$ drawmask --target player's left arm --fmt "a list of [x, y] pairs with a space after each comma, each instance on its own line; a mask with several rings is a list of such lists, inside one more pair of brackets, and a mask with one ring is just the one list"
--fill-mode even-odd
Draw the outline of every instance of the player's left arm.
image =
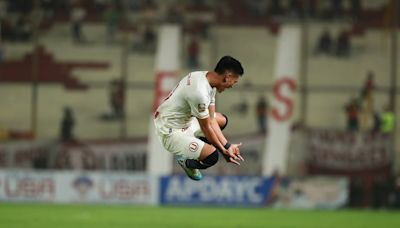
[[[211, 124], [212, 128], [218, 139], [222, 145], [227, 145], [228, 141], [222, 132], [222, 131], [215, 117], [215, 104], [210, 104], [208, 107], [209, 113], [209, 117]], [[239, 147], [243, 144], [241, 143], [237, 144], [230, 144], [229, 148], [226, 148], [236, 155], [243, 161], [244, 160], [241, 156]]]
[[216, 105], [212, 104], [208, 106], [209, 113], [209, 117], [211, 124], [212, 127], [219, 140], [222, 145], [224, 145], [228, 142], [224, 135], [223, 134], [220, 128], [216, 118], [215, 117], [215, 106]]

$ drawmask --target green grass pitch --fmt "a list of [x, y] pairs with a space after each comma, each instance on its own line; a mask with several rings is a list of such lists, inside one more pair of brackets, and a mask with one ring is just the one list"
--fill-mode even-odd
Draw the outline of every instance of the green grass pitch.
[[295, 228], [329, 228], [333, 227], [344, 228], [377, 228], [400, 227], [400, 211], [345, 210], [329, 211], [280, 210], [264, 208], [238, 208], [174, 207], [151, 207], [111, 205], [63, 205], [41, 204], [18, 204], [0, 203], [0, 228], [7, 228], [64, 228], [68, 227], [73, 228], [118, 228], [139, 227], [137, 228], [168, 227], [174, 228], [181, 227], [187, 228], [202, 227], [215, 227], [222, 228], [229, 227], [246, 228], [250, 227]]

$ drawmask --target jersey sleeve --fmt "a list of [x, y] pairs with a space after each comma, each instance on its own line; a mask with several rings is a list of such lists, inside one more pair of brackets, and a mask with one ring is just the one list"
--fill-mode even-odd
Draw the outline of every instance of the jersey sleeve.
[[191, 114], [196, 117], [200, 119], [204, 119], [208, 117], [209, 115], [208, 105], [210, 104], [209, 98], [206, 96], [205, 96], [197, 91], [193, 91], [188, 97], [188, 100], [187, 100], [190, 106], [191, 110]]
[[216, 88], [213, 88], [213, 90], [211, 96], [210, 105], [215, 105], [215, 100], [216, 92], [217, 92]]

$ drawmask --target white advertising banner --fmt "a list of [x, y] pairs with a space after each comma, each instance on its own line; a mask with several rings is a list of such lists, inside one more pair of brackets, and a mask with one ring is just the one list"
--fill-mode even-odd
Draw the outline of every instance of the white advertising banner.
[[19, 202], [43, 202], [66, 203], [105, 203], [148, 204], [152, 205], [158, 203], [158, 180], [156, 177], [143, 174], [121, 173], [85, 172], [41, 172], [18, 170], [2, 170], [0, 173], [0, 201]]
[[277, 208], [307, 209], [337, 209], [346, 206], [349, 196], [348, 185], [348, 181], [346, 178], [338, 177], [312, 176], [314, 177], [300, 178], [285, 178], [277, 180], [274, 185], [270, 199], [268, 203]]
[[[155, 93], [153, 107], [153, 112], [154, 112], [163, 99], [167, 96], [176, 84], [178, 71], [180, 67], [181, 31], [180, 25], [164, 25], [160, 27], [157, 49], [155, 70], [156, 68]], [[148, 172], [152, 174], [165, 175], [170, 174], [172, 170], [172, 156], [162, 146], [155, 132], [153, 120], [154, 117], [152, 116], [149, 123], [148, 150], [147, 162], [148, 166], [147, 168]]]
[[264, 155], [262, 173], [264, 175], [270, 175], [276, 172], [282, 175], [286, 174], [287, 164], [287, 156], [290, 138], [291, 124], [291, 118], [293, 114], [294, 105], [293, 100], [293, 93], [295, 92], [300, 65], [300, 54], [301, 32], [300, 28], [296, 26], [283, 26], [278, 38], [273, 90], [272, 107], [269, 120], [267, 140], [266, 141], [266, 150]]
[[0, 171], [0, 201], [12, 201], [16, 202], [20, 201], [29, 202], [54, 202], [56, 199], [56, 182], [53, 174], [49, 172], [38, 172], [36, 173], [31, 171], [27, 172], [17, 171]]

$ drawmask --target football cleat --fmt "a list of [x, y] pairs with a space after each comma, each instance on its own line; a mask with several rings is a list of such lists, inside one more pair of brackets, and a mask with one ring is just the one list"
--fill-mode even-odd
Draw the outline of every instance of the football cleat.
[[180, 166], [181, 166], [187, 175], [187, 176], [193, 180], [198, 181], [202, 179], [203, 177], [201, 173], [198, 169], [194, 169], [186, 167], [185, 161], [187, 159], [182, 156], [178, 156], [177, 155], [176, 160]]

